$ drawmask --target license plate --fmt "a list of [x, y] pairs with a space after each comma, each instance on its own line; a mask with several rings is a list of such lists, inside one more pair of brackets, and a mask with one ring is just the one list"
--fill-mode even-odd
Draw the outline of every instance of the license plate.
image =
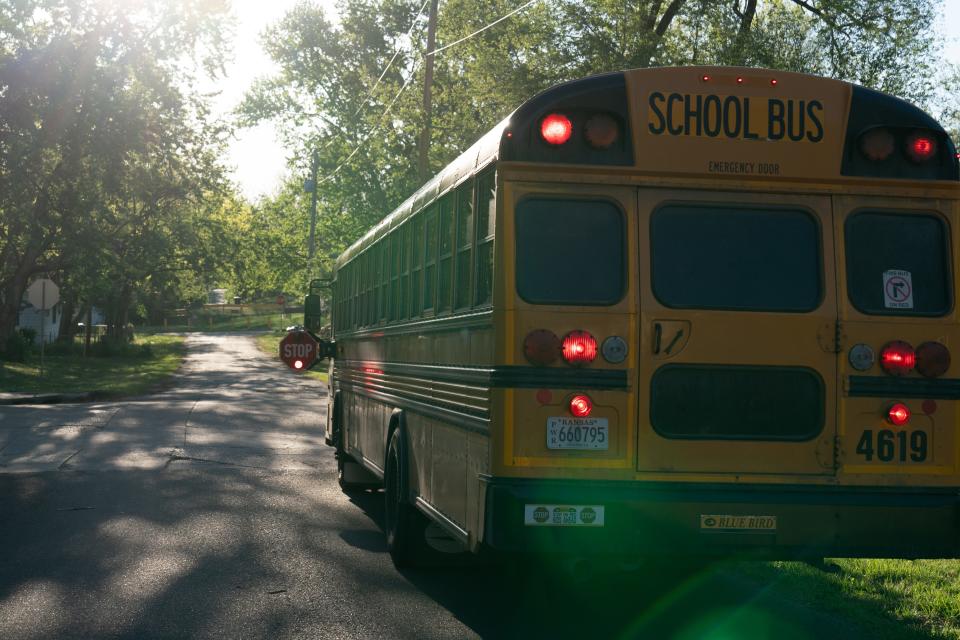
[[601, 418], [550, 417], [547, 421], [547, 449], [576, 450], [609, 450], [608, 418]]

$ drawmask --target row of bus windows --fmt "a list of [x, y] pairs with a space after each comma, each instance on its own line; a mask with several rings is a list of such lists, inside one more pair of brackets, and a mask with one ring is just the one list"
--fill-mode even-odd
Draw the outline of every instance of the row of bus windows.
[[[666, 307], [781, 312], [807, 312], [818, 308], [823, 296], [821, 229], [812, 214], [800, 209], [677, 204], [663, 206], [653, 213], [650, 226], [652, 287], [656, 298]], [[621, 300], [626, 287], [625, 222], [621, 209], [610, 201], [531, 198], [518, 203], [516, 217], [517, 243], [517, 292], [525, 301], [537, 304], [611, 305]], [[948, 233], [943, 219], [931, 214], [864, 211], [849, 216], [845, 226], [845, 238], [848, 296], [855, 307], [866, 314], [932, 316], [947, 314], [952, 306]]]
[[490, 305], [492, 298], [494, 229], [495, 219], [495, 173], [488, 171], [475, 178], [465, 182], [413, 216], [372, 245], [338, 272], [336, 285], [335, 324], [340, 331], [442, 315]]

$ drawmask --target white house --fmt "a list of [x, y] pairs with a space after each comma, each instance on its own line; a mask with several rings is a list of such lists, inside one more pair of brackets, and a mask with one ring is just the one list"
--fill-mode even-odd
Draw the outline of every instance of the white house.
[[[18, 321], [18, 329], [30, 329], [36, 332], [35, 344], [39, 344], [42, 339], [46, 344], [55, 341], [59, 334], [62, 306], [58, 303], [44, 313], [45, 317], [41, 323], [41, 312], [24, 299], [21, 303]], [[41, 337], [41, 324], [43, 324], [43, 334]]]

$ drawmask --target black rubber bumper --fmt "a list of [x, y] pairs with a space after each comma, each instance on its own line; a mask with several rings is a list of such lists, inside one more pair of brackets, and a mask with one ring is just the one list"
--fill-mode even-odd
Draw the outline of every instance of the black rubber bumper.
[[[483, 544], [499, 551], [528, 553], [603, 554], [661, 556], [744, 556], [771, 559], [838, 557], [960, 558], [960, 488], [925, 490], [754, 485], [676, 484], [487, 478]], [[565, 525], [549, 511], [562, 511], [587, 506], [591, 518]], [[530, 519], [533, 512], [542, 522]]]

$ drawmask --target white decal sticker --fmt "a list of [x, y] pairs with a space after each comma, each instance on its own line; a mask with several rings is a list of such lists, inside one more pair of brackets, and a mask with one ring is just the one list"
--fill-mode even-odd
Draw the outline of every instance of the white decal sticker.
[[883, 282], [884, 302], [885, 308], [902, 309], [914, 309], [913, 296], [912, 277], [910, 271], [898, 270], [888, 270], [883, 273]]

